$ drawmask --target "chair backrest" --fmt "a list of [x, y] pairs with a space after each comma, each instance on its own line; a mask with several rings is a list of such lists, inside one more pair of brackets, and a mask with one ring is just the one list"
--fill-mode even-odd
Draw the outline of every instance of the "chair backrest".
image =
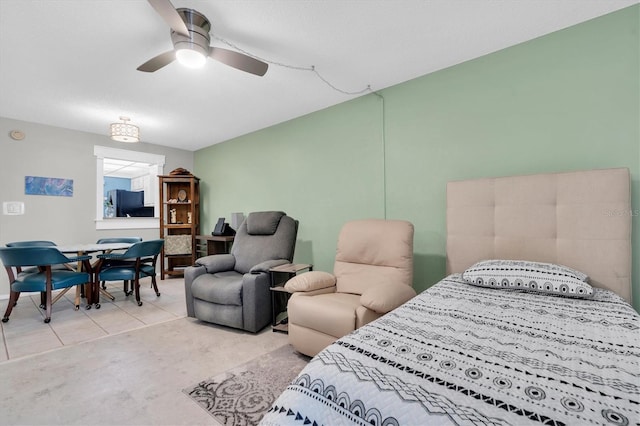
[[11, 242], [6, 244], [7, 247], [45, 247], [56, 246], [55, 242], [43, 240], [33, 240], [31, 241], [23, 241]]
[[368, 219], [348, 222], [341, 229], [338, 240], [334, 268], [334, 274], [336, 278], [336, 291], [344, 293], [361, 294], [368, 288], [377, 285], [394, 285], [398, 284], [413, 285], [413, 245], [414, 227], [410, 222], [399, 220]]
[[111, 237], [107, 238], [102, 238], [97, 240], [98, 245], [99, 244], [116, 243], [136, 243], [142, 241], [142, 237]]
[[136, 242], [131, 246], [122, 254], [123, 258], [130, 259], [155, 256], [159, 254], [161, 250], [164, 243], [164, 239], [154, 239], [156, 240], [151, 240]]
[[0, 247], [0, 259], [6, 267], [37, 266], [41, 266], [63, 264], [69, 262], [69, 259], [57, 249], [54, 247], [32, 246], [30, 247]]
[[231, 253], [235, 258], [235, 270], [240, 273], [247, 273], [254, 266], [268, 260], [285, 259], [291, 262], [293, 259], [297, 234], [298, 222], [283, 212], [275, 211], [267, 211], [250, 213], [237, 230]]

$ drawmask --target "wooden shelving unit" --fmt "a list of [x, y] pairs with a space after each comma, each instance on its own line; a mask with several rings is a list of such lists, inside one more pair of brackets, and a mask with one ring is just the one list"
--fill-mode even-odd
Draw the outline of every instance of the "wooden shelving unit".
[[182, 174], [178, 175], [159, 175], [160, 217], [160, 236], [165, 242], [161, 256], [161, 279], [165, 280], [165, 276], [184, 276], [184, 268], [194, 264], [197, 257], [196, 237], [199, 233], [200, 217], [199, 178], [189, 174]]

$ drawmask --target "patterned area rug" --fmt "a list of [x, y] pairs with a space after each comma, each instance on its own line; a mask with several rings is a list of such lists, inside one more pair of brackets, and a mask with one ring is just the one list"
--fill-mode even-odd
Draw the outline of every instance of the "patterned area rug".
[[246, 363], [183, 390], [186, 394], [214, 417], [220, 423], [226, 425], [255, 425], [259, 422], [275, 400], [311, 359], [298, 353], [289, 345], [285, 345], [267, 354], [254, 359]]

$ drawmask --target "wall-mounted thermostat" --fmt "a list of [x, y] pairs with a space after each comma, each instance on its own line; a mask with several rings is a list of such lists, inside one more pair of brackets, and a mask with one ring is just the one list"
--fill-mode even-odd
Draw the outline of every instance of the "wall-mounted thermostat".
[[25, 207], [24, 206], [24, 202], [14, 201], [9, 201], [7, 202], [3, 202], [3, 214], [6, 215], [23, 215]]

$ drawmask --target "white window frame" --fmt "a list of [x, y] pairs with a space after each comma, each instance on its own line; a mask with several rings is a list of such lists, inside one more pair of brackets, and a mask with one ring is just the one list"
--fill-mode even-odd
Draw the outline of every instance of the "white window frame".
[[104, 218], [104, 173], [103, 162], [104, 158], [110, 158], [122, 160], [148, 163], [156, 167], [157, 175], [162, 175], [165, 162], [165, 156], [161, 155], [99, 146], [94, 146], [94, 154], [96, 158], [96, 230], [117, 229], [159, 229], [159, 198], [157, 181], [149, 185], [153, 193], [152, 198], [154, 201], [154, 218], [137, 217], [133, 218]]

